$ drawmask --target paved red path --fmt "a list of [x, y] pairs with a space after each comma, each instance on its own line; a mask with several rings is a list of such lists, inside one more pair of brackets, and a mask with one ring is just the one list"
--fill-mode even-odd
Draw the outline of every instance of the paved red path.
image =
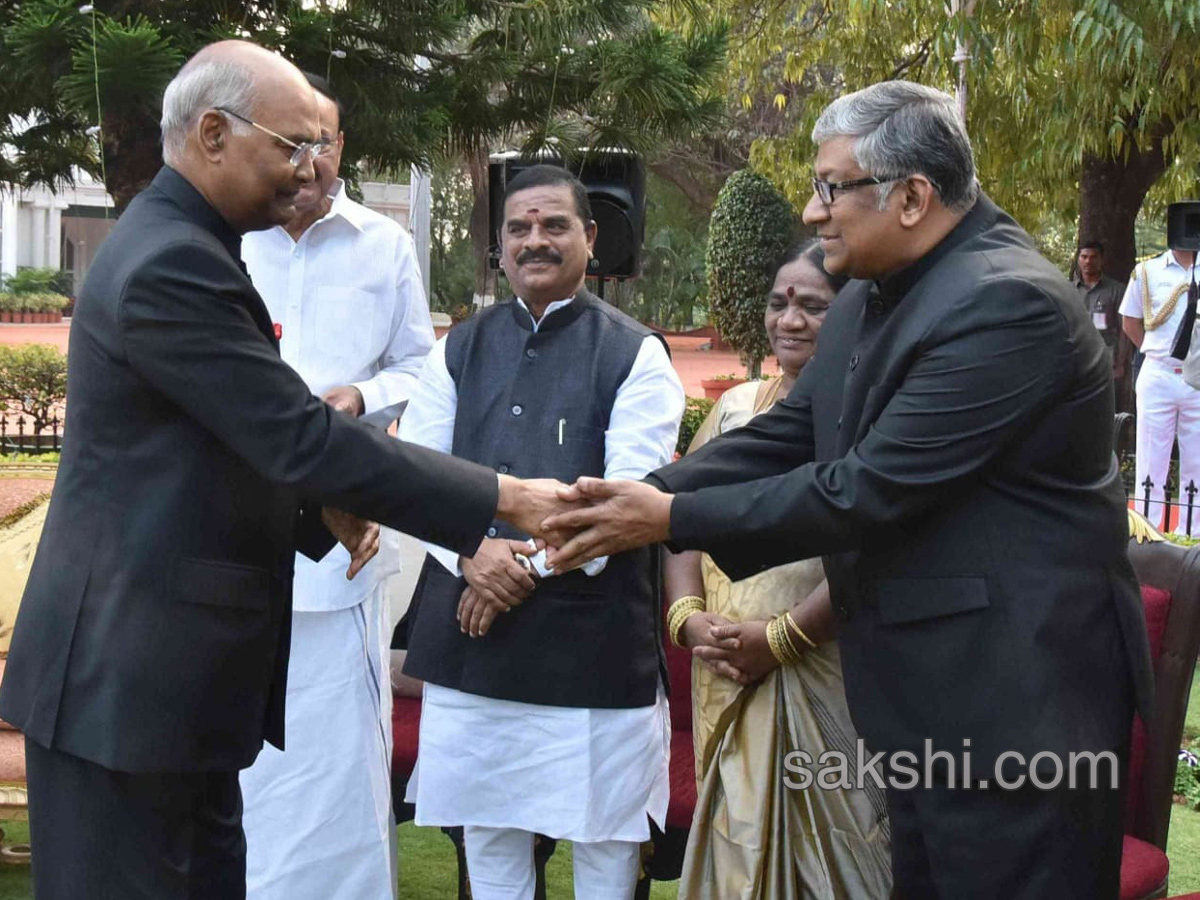
[[26, 503], [40, 496], [48, 495], [53, 485], [53, 476], [47, 475], [38, 477], [0, 477], [0, 518], [7, 516]]
[[66, 353], [69, 331], [69, 320], [65, 320], [61, 323], [49, 324], [0, 324], [0, 344], [11, 345], [39, 343], [48, 344], [58, 347], [62, 352]]
[[[667, 340], [672, 352], [674, 366], [679, 375], [688, 396], [704, 396], [699, 382], [705, 378], [723, 374], [744, 375], [745, 371], [736, 353], [700, 350], [709, 340], [705, 338], [668, 336]], [[0, 344], [44, 343], [53, 345], [66, 352], [70, 325], [68, 319], [62, 323], [50, 324], [0, 324]], [[778, 366], [772, 357], [763, 364], [764, 373], [770, 375], [778, 374]], [[441, 335], [442, 329], [436, 329]]]

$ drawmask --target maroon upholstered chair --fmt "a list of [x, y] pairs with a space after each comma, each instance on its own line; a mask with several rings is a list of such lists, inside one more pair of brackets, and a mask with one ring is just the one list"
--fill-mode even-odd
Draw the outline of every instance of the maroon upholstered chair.
[[392, 724], [393, 746], [391, 779], [394, 811], [397, 823], [411, 820], [415, 813], [413, 806], [403, 801], [408, 781], [415, 767], [419, 742], [419, 730], [422, 699], [400, 695], [393, 692]]
[[1185, 549], [1165, 541], [1138, 543], [1131, 538], [1128, 553], [1141, 585], [1155, 678], [1155, 705], [1149, 722], [1136, 718], [1131, 737], [1129, 770], [1127, 776], [1126, 822], [1121, 875], [1120, 900], [1149, 900], [1166, 897], [1169, 866], [1166, 851], [1175, 772], [1189, 693], [1200, 643], [1200, 546]]
[[647, 900], [652, 880], [670, 881], [680, 877], [684, 854], [697, 799], [697, 792], [692, 733], [691, 655], [688, 650], [675, 647], [664, 633], [664, 642], [670, 686], [669, 700], [671, 725], [670, 756], [670, 798], [666, 819], [666, 830], [662, 831], [652, 825], [652, 851], [643, 861], [644, 877], [639, 882], [634, 900]]

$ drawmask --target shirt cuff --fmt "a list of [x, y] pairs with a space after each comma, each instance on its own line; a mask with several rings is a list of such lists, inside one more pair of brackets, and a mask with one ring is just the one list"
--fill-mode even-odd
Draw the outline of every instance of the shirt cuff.
[[[558, 574], [553, 570], [546, 567], [546, 552], [542, 550], [529, 557], [531, 563], [541, 578], [551, 577]], [[581, 571], [591, 577], [595, 577], [605, 569], [608, 559], [606, 555], [589, 561], [581, 567]], [[530, 539], [529, 546], [537, 545]]]
[[425, 543], [424, 546], [428, 553], [436, 560], [451, 574], [456, 578], [463, 577], [459, 563], [460, 556], [453, 551], [435, 544]]
[[353, 382], [349, 384], [358, 390], [362, 397], [363, 403], [363, 415], [366, 416], [386, 407], [386, 405], [382, 387], [369, 380], [360, 382]]

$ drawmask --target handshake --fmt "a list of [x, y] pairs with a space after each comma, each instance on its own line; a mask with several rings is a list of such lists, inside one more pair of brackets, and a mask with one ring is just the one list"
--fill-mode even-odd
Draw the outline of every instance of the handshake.
[[476, 638], [486, 634], [497, 615], [521, 605], [537, 585], [538, 573], [528, 557], [540, 550], [546, 550], [545, 569], [560, 573], [582, 566], [593, 559], [663, 540], [668, 536], [671, 497], [644, 483], [582, 477], [571, 486], [552, 479], [519, 479], [501, 475], [497, 516], [534, 538], [529, 542], [486, 538], [473, 556], [459, 558], [466, 585], [455, 613], [462, 631]]
[[[546, 549], [546, 566], [558, 573], [575, 569], [595, 559], [668, 539], [672, 497], [643, 482], [582, 477], [570, 486], [553, 479], [522, 479], [500, 474], [496, 517], [508, 522], [534, 539], [537, 549]], [[483, 606], [495, 611], [503, 598], [525, 597], [532, 588], [532, 573], [515, 558], [532, 553], [534, 549], [522, 544], [523, 555], [508, 547], [501, 556], [511, 560], [515, 568], [500, 572], [497, 564], [489, 566], [493, 583], [484, 589], [483, 578], [473, 578], [472, 561], [464, 559], [463, 570], [469, 584], [480, 583], [477, 601], [469, 597], [474, 587], [468, 587], [459, 606], [459, 617], [466, 630], [476, 633], [469, 623], [481, 620]], [[346, 578], [353, 578], [379, 550], [379, 527], [347, 513], [327, 508], [323, 512], [323, 522], [352, 555]], [[476, 557], [491, 557], [489, 546], [518, 542], [485, 541]]]
[[569, 571], [593, 559], [666, 540], [669, 536], [670, 512], [672, 497], [643, 482], [582, 477], [570, 486], [552, 479], [522, 479], [501, 475], [497, 516], [532, 536], [547, 552], [547, 566], [559, 572]]

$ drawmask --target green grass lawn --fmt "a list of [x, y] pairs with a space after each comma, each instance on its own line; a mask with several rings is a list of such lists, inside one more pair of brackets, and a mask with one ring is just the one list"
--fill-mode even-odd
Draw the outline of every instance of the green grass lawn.
[[[399, 826], [400, 880], [399, 900], [452, 900], [455, 896], [457, 871], [455, 854], [452, 842], [437, 828], [419, 828], [410, 823]], [[547, 866], [547, 895], [550, 900], [561, 900], [572, 897], [571, 855], [569, 843], [560, 843]], [[678, 882], [656, 882], [652, 887], [651, 900], [676, 900]], [[0, 900], [7, 900], [1, 893]]]
[[1171, 895], [1182, 894], [1200, 891], [1200, 812], [1189, 810], [1177, 805], [1172, 808], [1171, 826], [1168, 837], [1168, 855], [1170, 862], [1170, 873], [1169, 886]]
[[[450, 900], [455, 896], [456, 866], [454, 850], [449, 840], [437, 829], [419, 828], [407, 823], [399, 827], [400, 855], [400, 900]], [[1200, 891], [1200, 813], [1177, 806], [1173, 809], [1168, 848], [1171, 865], [1170, 887], [1172, 895]], [[571, 898], [570, 845], [561, 845], [548, 865], [548, 896], [554, 900]], [[30, 880], [27, 868], [0, 866], [0, 900], [31, 900]], [[651, 894], [652, 900], [676, 900], [678, 882], [656, 883]], [[7, 840], [22, 841], [28, 836], [25, 823], [4, 823]], [[1196, 719], [1197, 704], [1193, 702], [1188, 722], [1200, 726]], [[1199, 680], [1192, 700], [1200, 693]]]
[[1196, 668], [1194, 675], [1185, 722], [1184, 738], [1200, 739], [1200, 667]]
[[[457, 883], [456, 858], [451, 841], [437, 828], [418, 828], [406, 822], [398, 829], [400, 845], [400, 900], [454, 900]], [[548, 896], [554, 900], [563, 900], [571, 896], [570, 844], [560, 844], [547, 868]], [[27, 868], [0, 866], [0, 900], [31, 900], [30, 876]], [[655, 883], [651, 894], [652, 900], [675, 900], [677, 894], [676, 883]], [[25, 823], [7, 822], [3, 824], [7, 840], [17, 842], [27, 839], [28, 831]]]

